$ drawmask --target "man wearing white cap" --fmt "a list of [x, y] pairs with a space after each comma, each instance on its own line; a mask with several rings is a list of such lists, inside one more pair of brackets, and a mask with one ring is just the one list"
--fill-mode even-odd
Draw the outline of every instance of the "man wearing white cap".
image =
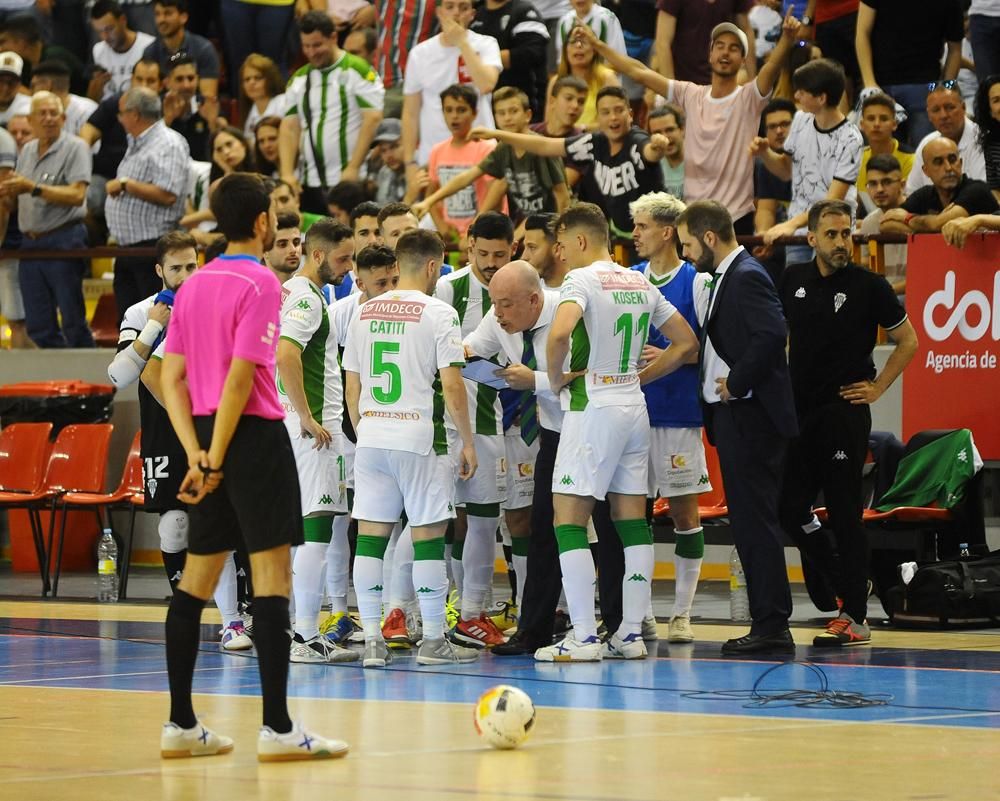
[[23, 70], [23, 59], [17, 54], [11, 51], [0, 52], [0, 126], [6, 127], [10, 119], [15, 116], [22, 115], [27, 116], [31, 109], [31, 96], [19, 92], [21, 85], [21, 77]]
[[726, 207], [734, 221], [735, 233], [754, 234], [753, 161], [748, 155], [747, 147], [758, 131], [760, 116], [769, 99], [783, 63], [799, 35], [800, 23], [789, 13], [784, 20], [782, 36], [754, 81], [739, 85], [738, 75], [748, 55], [748, 39], [742, 29], [731, 23], [721, 23], [712, 30], [708, 58], [712, 73], [710, 86], [669, 79], [636, 60], [619, 54], [602, 42], [585, 27], [580, 28], [596, 50], [612, 68], [636, 81], [682, 109], [687, 117], [685, 133], [684, 201], [713, 199]]

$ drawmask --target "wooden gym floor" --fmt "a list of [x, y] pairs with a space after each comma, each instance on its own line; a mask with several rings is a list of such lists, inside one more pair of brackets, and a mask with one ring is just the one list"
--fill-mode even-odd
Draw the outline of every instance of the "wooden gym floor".
[[[695, 645], [659, 645], [657, 657], [638, 663], [608, 662], [590, 665], [537, 665], [529, 658], [485, 657], [474, 665], [423, 669], [404, 651], [386, 671], [365, 671], [356, 665], [290, 665], [292, 714], [322, 733], [348, 740], [353, 750], [344, 760], [259, 766], [255, 759], [259, 685], [255, 658], [218, 651], [216, 626], [207, 612], [196, 679], [196, 710], [207, 724], [237, 740], [230, 756], [160, 761], [157, 734], [168, 708], [162, 636], [163, 607], [45, 602], [0, 602], [0, 797], [12, 801], [114, 801], [121, 799], [248, 801], [481, 799], [611, 801], [652, 798], [664, 801], [908, 801], [1000, 799], [1000, 639], [995, 632], [875, 633], [875, 645], [830, 653], [809, 647], [816, 626], [798, 626], [796, 661], [762, 679], [762, 689], [816, 690], [824, 677], [832, 690], [883, 697], [888, 704], [863, 708], [752, 706], [744, 695], [775, 662], [720, 659], [717, 644], [742, 629], [695, 621]], [[500, 682], [515, 684], [531, 694], [538, 709], [536, 729], [526, 744], [516, 752], [495, 752], [479, 742], [472, 725], [472, 704], [483, 690]]]

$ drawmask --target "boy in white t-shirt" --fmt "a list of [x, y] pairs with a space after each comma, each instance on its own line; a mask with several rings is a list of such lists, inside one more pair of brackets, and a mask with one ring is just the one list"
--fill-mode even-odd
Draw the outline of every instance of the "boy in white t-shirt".
[[[845, 87], [845, 74], [841, 64], [825, 58], [809, 62], [796, 70], [793, 76], [795, 99], [801, 110], [795, 116], [781, 153], [774, 151], [768, 146], [766, 138], [755, 137], [750, 149], [773, 174], [784, 180], [792, 180], [792, 193], [787, 220], [763, 232], [765, 244], [772, 245], [779, 237], [805, 233], [809, 209], [813, 203], [825, 199], [844, 200], [853, 207], [857, 199], [856, 183], [861, 165], [864, 141], [859, 129], [845, 117], [838, 106]], [[810, 261], [813, 257], [812, 248], [807, 245], [787, 245], [786, 250], [786, 264]]]
[[431, 147], [451, 135], [442, 117], [440, 93], [443, 88], [457, 83], [472, 85], [479, 93], [475, 125], [493, 128], [491, 93], [503, 68], [497, 39], [467, 30], [475, 16], [472, 0], [440, 0], [437, 15], [441, 30], [439, 34], [416, 45], [409, 53], [403, 92], [402, 134], [403, 153], [406, 164], [408, 185], [412, 186], [418, 177], [418, 168], [427, 164]]

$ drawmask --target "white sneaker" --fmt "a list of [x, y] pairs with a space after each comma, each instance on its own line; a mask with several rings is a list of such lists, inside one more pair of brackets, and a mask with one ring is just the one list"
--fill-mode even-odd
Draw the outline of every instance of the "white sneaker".
[[337, 645], [322, 634], [307, 641], [301, 640], [300, 635], [295, 635], [290, 648], [290, 661], [294, 663], [340, 663], [357, 661], [359, 657], [357, 653]]
[[644, 659], [647, 655], [647, 650], [641, 634], [629, 634], [623, 639], [616, 633], [604, 645], [603, 658], [632, 660], [637, 659]]
[[347, 754], [349, 747], [346, 742], [325, 738], [305, 730], [300, 723], [293, 723], [293, 730], [286, 734], [278, 734], [269, 727], [262, 727], [259, 734], [257, 747], [258, 761], [265, 762], [336, 758]]
[[417, 663], [421, 665], [434, 665], [467, 663], [476, 661], [479, 657], [480, 650], [455, 644], [445, 638], [435, 640], [424, 639], [418, 650]]
[[250, 637], [247, 633], [242, 621], [235, 621], [230, 623], [222, 630], [221, 643], [222, 650], [231, 651], [238, 651], [253, 649], [253, 643]]
[[163, 725], [161, 733], [161, 758], [184, 758], [228, 753], [233, 750], [233, 742], [231, 738], [220, 735], [208, 729], [199, 723], [191, 729], [184, 729], [170, 721]]
[[694, 641], [695, 637], [691, 627], [689, 615], [679, 615], [671, 618], [669, 622], [667, 641], [671, 643], [690, 643]]
[[577, 640], [568, 635], [565, 639], [553, 645], [541, 648], [535, 651], [534, 656], [535, 661], [558, 662], [594, 662], [602, 660], [602, 644], [597, 636], [591, 636], [582, 641]]
[[364, 668], [384, 667], [392, 661], [392, 655], [385, 641], [381, 637], [377, 639], [367, 640], [365, 644], [363, 663]]
[[641, 629], [642, 638], [646, 643], [658, 641], [658, 626], [656, 618], [653, 616], [648, 616], [643, 619]]

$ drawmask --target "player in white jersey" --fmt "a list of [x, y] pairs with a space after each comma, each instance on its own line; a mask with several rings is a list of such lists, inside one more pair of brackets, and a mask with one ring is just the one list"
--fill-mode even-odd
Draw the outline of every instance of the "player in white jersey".
[[[450, 635], [455, 641], [479, 647], [492, 646], [504, 642], [505, 638], [487, 614], [491, 593], [497, 532], [501, 503], [506, 499], [506, 458], [501, 407], [497, 390], [487, 385], [466, 379], [465, 383], [480, 469], [470, 480], [458, 480], [456, 487], [456, 503], [460, 508], [452, 551], [452, 564], [461, 559], [462, 572], [460, 617]], [[469, 229], [470, 249], [470, 266], [444, 276], [436, 283], [435, 296], [449, 304], [457, 313], [463, 337], [473, 333], [492, 304], [488, 287], [493, 275], [510, 260], [513, 247], [513, 224], [509, 217], [495, 212], [480, 214]]]
[[[177, 497], [186, 469], [186, 455], [172, 428], [163, 403], [159, 379], [165, 330], [169, 320], [174, 294], [197, 267], [197, 242], [187, 232], [172, 232], [160, 238], [156, 246], [156, 271], [163, 281], [163, 291], [129, 307], [121, 324], [117, 355], [107, 370], [109, 377], [116, 388], [122, 389], [141, 379], [138, 389], [140, 409], [141, 436], [140, 453], [142, 457], [146, 510], [159, 512], [158, 531], [163, 562], [172, 591], [179, 582], [185, 565], [188, 540], [188, 509]], [[223, 620], [222, 647], [226, 650], [245, 650], [253, 647], [238, 613], [236, 567], [231, 557], [225, 563], [213, 596]]]
[[[394, 253], [384, 246], [376, 245], [363, 248], [355, 257], [355, 267], [357, 292], [334, 302], [330, 307], [331, 324], [340, 348], [346, 347], [349, 328], [362, 304], [396, 287], [399, 277]], [[347, 604], [350, 556], [348, 537], [349, 516], [340, 516], [334, 519], [333, 536], [327, 554], [326, 586], [331, 605], [331, 614], [320, 627], [332, 639], [342, 642], [353, 633], [354, 625], [348, 616]], [[348, 504], [348, 509], [353, 512], [355, 444], [345, 436], [343, 441]]]
[[283, 283], [280, 330], [276, 356], [278, 396], [286, 412], [285, 422], [292, 444], [300, 486], [305, 543], [296, 549], [293, 564], [293, 590], [295, 597], [294, 636], [289, 650], [292, 662], [340, 662], [357, 660], [357, 653], [339, 647], [319, 632], [317, 619], [321, 608], [324, 564], [332, 533], [333, 516], [347, 513], [346, 485], [341, 426], [343, 407], [343, 395], [337, 342], [321, 287], [328, 283], [339, 284], [352, 267], [353, 235], [347, 226], [327, 218], [317, 221], [306, 234], [305, 261], [297, 274]]
[[[574, 629], [572, 636], [535, 652], [538, 661], [598, 661], [604, 656], [616, 658], [641, 658], [647, 655], [640, 628], [649, 605], [654, 560], [651, 531], [645, 517], [650, 429], [641, 384], [674, 371], [697, 355], [698, 343], [688, 323], [641, 274], [613, 263], [609, 252], [608, 223], [603, 211], [594, 204], [580, 203], [561, 214], [556, 227], [558, 244], [571, 268], [560, 290], [560, 303], [549, 334], [547, 353], [551, 390], [561, 393], [565, 415], [553, 476], [555, 527], [566, 596]], [[593, 604], [594, 564], [588, 545], [586, 525], [595, 501], [608, 495], [612, 519], [624, 546], [623, 623], [603, 647], [597, 636]], [[671, 343], [655, 360], [640, 371], [638, 366], [650, 326], [660, 330]], [[562, 372], [560, 365], [569, 352], [571, 371], [587, 370], [582, 376]]]
[[460, 434], [459, 475], [464, 479], [472, 478], [478, 467], [460, 369], [464, 364], [459, 320], [453, 309], [428, 295], [438, 275], [443, 255], [441, 240], [431, 231], [413, 231], [401, 237], [395, 250], [400, 273], [398, 288], [364, 304], [351, 325], [344, 354], [347, 405], [358, 436], [355, 464], [355, 513], [359, 530], [353, 576], [365, 635], [364, 667], [383, 667], [390, 658], [381, 630], [383, 554], [393, 527], [404, 510], [411, 524], [414, 549], [413, 582], [423, 617], [424, 637], [417, 656], [418, 664], [443, 664], [471, 661], [478, 656], [474, 650], [454, 645], [444, 637], [446, 578], [444, 558], [444, 531], [454, 512], [454, 482], [444, 423], [445, 407]]

